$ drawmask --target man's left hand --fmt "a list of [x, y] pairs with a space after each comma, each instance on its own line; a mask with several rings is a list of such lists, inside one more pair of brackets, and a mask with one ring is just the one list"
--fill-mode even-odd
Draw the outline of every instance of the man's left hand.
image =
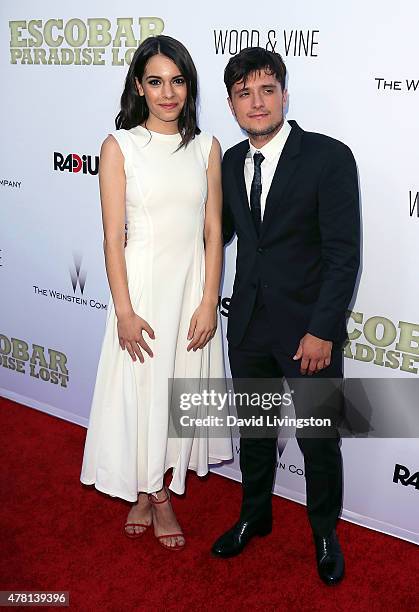
[[301, 359], [300, 374], [307, 374], [311, 375], [329, 366], [331, 359], [332, 342], [330, 341], [321, 339], [308, 333], [301, 339], [297, 352], [292, 359], [297, 360]]

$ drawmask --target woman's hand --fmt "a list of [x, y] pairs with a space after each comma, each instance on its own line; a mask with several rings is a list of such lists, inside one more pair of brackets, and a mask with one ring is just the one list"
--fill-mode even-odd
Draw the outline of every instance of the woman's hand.
[[215, 334], [217, 327], [217, 319], [216, 312], [217, 306], [212, 305], [207, 303], [201, 302], [200, 306], [195, 311], [191, 319], [187, 339], [191, 341], [187, 347], [187, 351], [200, 349], [204, 348], [209, 341]]
[[134, 312], [130, 313], [130, 314], [118, 317], [117, 325], [117, 329], [120, 345], [123, 350], [126, 348], [132, 359], [136, 362], [136, 354], [138, 357], [140, 362], [144, 364], [144, 357], [141, 348], [151, 357], [153, 357], [153, 352], [146, 342], [143, 337], [143, 331], [146, 331], [148, 335], [151, 339], [155, 339], [154, 331], [148, 323]]

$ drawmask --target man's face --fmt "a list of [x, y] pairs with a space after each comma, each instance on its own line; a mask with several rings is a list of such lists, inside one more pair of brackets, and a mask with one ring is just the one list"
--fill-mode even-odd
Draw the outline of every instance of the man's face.
[[231, 110], [241, 128], [253, 136], [264, 136], [276, 131], [282, 126], [284, 119], [284, 110], [287, 100], [287, 90], [282, 91], [281, 85], [275, 76], [263, 71], [249, 74], [245, 84], [241, 81], [234, 83], [228, 102]]

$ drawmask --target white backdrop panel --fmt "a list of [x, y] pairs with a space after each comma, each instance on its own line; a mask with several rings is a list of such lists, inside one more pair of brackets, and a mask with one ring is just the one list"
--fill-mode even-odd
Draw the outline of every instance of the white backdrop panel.
[[[112, 130], [127, 66], [112, 65], [112, 58], [124, 56], [129, 37], [115, 40], [120, 17], [132, 18], [132, 35], [137, 43], [152, 24], [184, 42], [194, 57], [200, 77], [200, 126], [216, 135], [225, 149], [244, 137], [228, 110], [222, 73], [238, 38], [247, 46], [247, 31], [263, 45], [272, 40], [288, 65], [290, 101], [287, 118], [295, 118], [304, 129], [323, 132], [345, 141], [352, 149], [359, 165], [363, 224], [363, 271], [353, 309], [362, 323], [349, 322], [362, 332], [345, 360], [347, 377], [416, 377], [419, 358], [417, 304], [419, 293], [415, 264], [417, 257], [417, 208], [410, 215], [409, 208], [418, 191], [416, 146], [419, 130], [416, 118], [419, 89], [417, 68], [419, 4], [411, 0], [396, 5], [388, 0], [353, 1], [344, 5], [330, 1], [271, 2], [261, 17], [250, 0], [230, 4], [216, 0], [192, 12], [190, 3], [162, 1], [152, 7], [125, 0], [116, 5], [93, 0], [88, 4], [75, 0], [69, 9], [51, 1], [13, 3], [6, 0], [0, 8], [1, 68], [4, 86], [0, 102], [2, 121], [0, 195], [1, 199], [0, 262], [1, 309], [0, 330], [0, 394], [75, 423], [87, 425], [109, 296], [103, 257], [100, 204], [96, 174], [54, 170], [54, 153], [90, 156], [93, 167], [103, 139]], [[418, 543], [417, 504], [419, 486], [392, 482], [395, 464], [402, 464], [414, 475], [419, 469], [416, 439], [343, 440], [345, 476], [344, 518]], [[103, 65], [30, 64], [40, 52], [72, 55], [77, 47], [65, 41], [51, 48], [45, 27], [49, 19], [63, 20], [63, 26], [50, 30], [55, 41], [71, 19], [67, 39], [87, 32], [87, 40], [78, 48], [93, 51], [92, 19], [109, 20], [110, 43], [99, 52]], [[295, 441], [290, 440], [280, 456], [275, 492], [304, 503], [303, 461]], [[364, 323], [372, 317], [381, 317], [388, 330], [398, 333], [384, 350], [396, 350], [402, 322], [410, 323], [411, 341], [399, 348], [395, 368], [385, 367], [387, 356], [377, 357], [377, 344], [364, 334]], [[229, 299], [234, 273], [235, 244], [228, 246], [222, 298]], [[237, 460], [216, 470], [232, 478], [240, 478]], [[214, 46], [219, 37], [227, 42], [224, 54]], [[357, 343], [367, 346], [353, 359]], [[221, 308], [224, 328], [227, 308]]]

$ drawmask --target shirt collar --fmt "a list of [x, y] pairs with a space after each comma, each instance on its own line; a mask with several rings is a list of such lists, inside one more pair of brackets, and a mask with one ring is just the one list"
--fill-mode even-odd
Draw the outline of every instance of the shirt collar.
[[279, 131], [270, 141], [260, 148], [255, 148], [249, 140], [249, 149], [248, 156], [253, 158], [254, 153], [260, 151], [268, 161], [272, 161], [280, 155], [284, 146], [288, 136], [291, 130], [291, 126], [287, 120], [285, 120], [284, 123]]

